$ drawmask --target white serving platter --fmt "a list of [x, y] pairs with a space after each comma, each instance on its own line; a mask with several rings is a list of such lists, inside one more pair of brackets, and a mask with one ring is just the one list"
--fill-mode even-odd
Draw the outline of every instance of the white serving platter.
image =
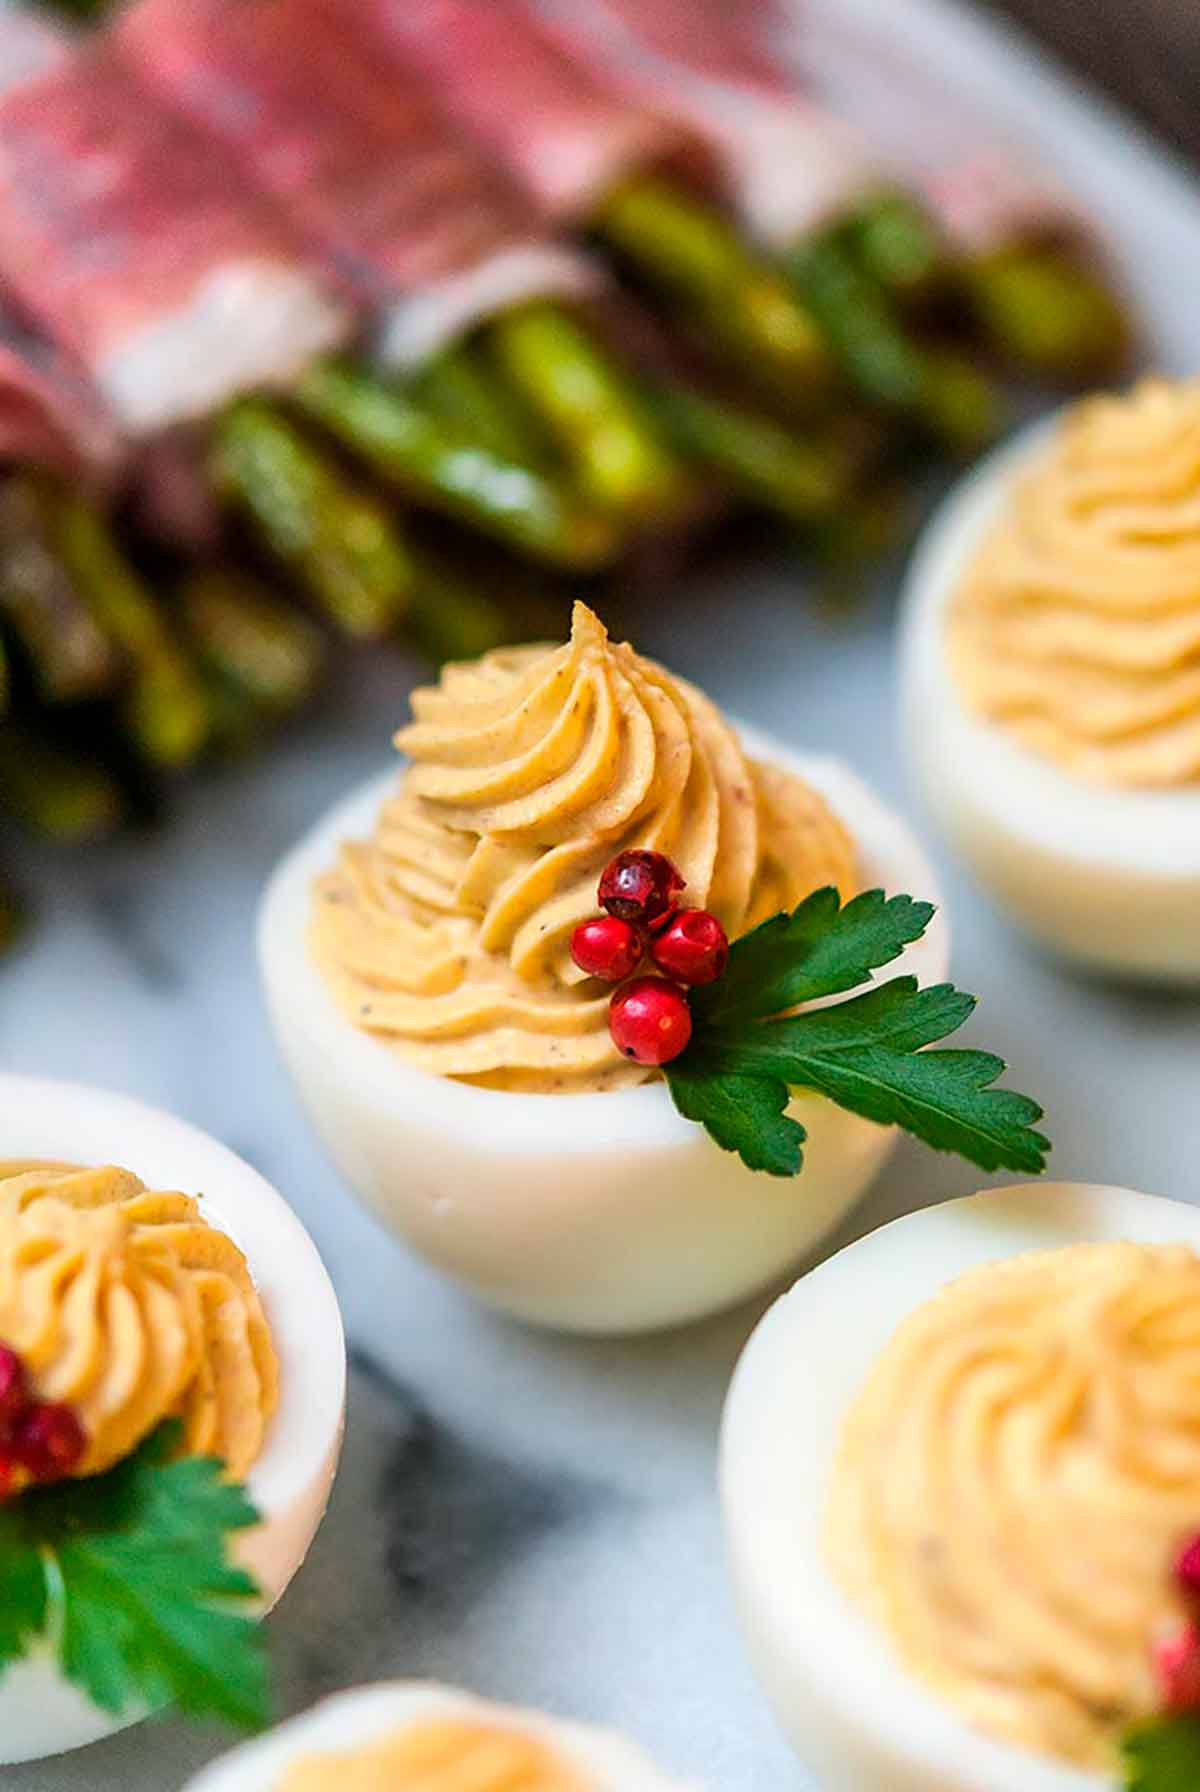
[[[351, 1337], [395, 1385], [360, 1375], [353, 1391], [347, 1458], [326, 1529], [272, 1624], [284, 1711], [353, 1680], [420, 1672], [627, 1729], [673, 1772], [724, 1792], [812, 1790], [778, 1735], [740, 1649], [725, 1587], [714, 1483], [716, 1428], [728, 1373], [760, 1307], [663, 1339], [628, 1344], [563, 1342], [490, 1318], [416, 1264], [348, 1199], [314, 1142], [274, 1054], [257, 991], [251, 928], [258, 894], [274, 861], [335, 799], [377, 768], [417, 667], [373, 658], [347, 674], [330, 706], [260, 766], [230, 773], [189, 797], [167, 837], [70, 859], [31, 855], [13, 870], [51, 890], [43, 927], [0, 973], [0, 1066], [121, 1087], [205, 1127], [252, 1161], [295, 1204], [335, 1276]], [[1085, 982], [1037, 958], [931, 842], [954, 920], [956, 980], [982, 997], [972, 1036], [1011, 1058], [1017, 1083], [1049, 1100], [1054, 1174], [1199, 1200], [1198, 1004]], [[843, 0], [864, 22], [899, 39], [1058, 168], [1110, 228], [1162, 365], [1176, 372], [1200, 367], [1200, 182], [1113, 109], [1043, 61], [1030, 44], [950, 0]], [[895, 751], [891, 589], [872, 608], [838, 620], [816, 613], [795, 563], [783, 560], [704, 577], [639, 618], [638, 645], [704, 685], [720, 703], [805, 751], [848, 753], [887, 799], [913, 806]], [[170, 1722], [104, 1743], [78, 1758], [5, 1771], [3, 1792], [172, 1792], [226, 1740]], [[858, 1232], [906, 1209], [978, 1186], [971, 1168], [905, 1146], [852, 1224]]]

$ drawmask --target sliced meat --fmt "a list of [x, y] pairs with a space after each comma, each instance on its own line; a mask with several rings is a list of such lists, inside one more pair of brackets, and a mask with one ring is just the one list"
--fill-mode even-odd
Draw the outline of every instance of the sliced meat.
[[530, 0], [563, 49], [602, 74], [626, 95], [658, 109], [711, 145], [746, 222], [768, 243], [786, 245], [849, 207], [865, 188], [878, 183], [879, 158], [858, 132], [800, 93], [788, 71], [772, 57], [763, 41], [757, 6], [750, 0]]
[[31, 464], [105, 480], [116, 468], [121, 457], [118, 433], [99, 396], [80, 372], [42, 337], [26, 328], [12, 311], [0, 302], [0, 465]]
[[0, 276], [55, 341], [81, 361], [127, 430], [151, 430], [212, 409], [244, 387], [283, 382], [311, 357], [340, 341], [349, 326], [349, 312], [282, 218], [255, 195], [214, 145], [153, 99], [108, 45], [90, 46], [0, 99]]
[[246, 0], [235, 8], [204, 0], [143, 0], [121, 17], [118, 41], [147, 83], [228, 147], [245, 172], [267, 189], [366, 301], [386, 309], [385, 341], [395, 354], [416, 359], [493, 307], [548, 290], [577, 290], [584, 282], [583, 263], [546, 239], [524, 196], [446, 122], [420, 73], [373, 49], [350, 0]]
[[551, 221], [582, 221], [608, 190], [636, 169], [667, 163], [681, 165], [693, 176], [711, 179], [714, 174], [702, 141], [661, 111], [619, 93], [612, 84], [596, 77], [585, 62], [567, 54], [523, 0], [361, 0], [357, 12], [380, 48], [418, 69], [449, 116], [497, 159]]

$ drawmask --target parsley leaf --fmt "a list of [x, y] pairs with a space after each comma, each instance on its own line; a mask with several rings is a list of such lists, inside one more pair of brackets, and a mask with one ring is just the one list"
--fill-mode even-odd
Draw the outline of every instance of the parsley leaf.
[[259, 1594], [254, 1581], [228, 1558], [226, 1537], [259, 1521], [242, 1488], [227, 1483], [215, 1458], [174, 1457], [180, 1427], [165, 1424], [137, 1452], [102, 1476], [29, 1491], [0, 1511], [0, 1670], [23, 1655], [33, 1640], [49, 1637], [56, 1642], [63, 1671], [101, 1709], [114, 1715], [173, 1702], [191, 1716], [216, 1716], [242, 1728], [260, 1727], [268, 1717], [267, 1673], [260, 1626], [239, 1608]]
[[1193, 1717], [1163, 1716], [1148, 1720], [1127, 1731], [1122, 1747], [1125, 1792], [1195, 1792], [1200, 1785], [1200, 1721]]
[[0, 1675], [10, 1665], [23, 1658], [30, 1646], [46, 1630], [48, 1597], [44, 1568], [40, 1555], [29, 1548], [27, 1540], [11, 1506], [0, 1506]]
[[922, 936], [935, 912], [933, 905], [902, 894], [888, 899], [880, 889], [865, 891], [841, 907], [837, 890], [829, 885], [814, 892], [789, 915], [781, 913], [765, 921], [734, 944], [726, 974], [693, 997], [693, 1012], [704, 1022], [767, 1017], [816, 998], [854, 989], [869, 979], [872, 971], [896, 959], [906, 946]]
[[991, 1087], [1005, 1067], [1001, 1059], [983, 1051], [923, 1049], [953, 1033], [974, 1010], [975, 998], [947, 984], [921, 989], [909, 975], [873, 986], [835, 1005], [781, 1014], [782, 1006], [844, 992], [896, 957], [929, 924], [931, 905], [871, 891], [841, 907], [835, 892], [822, 890], [789, 916], [780, 915], [734, 944], [726, 976], [693, 1004], [694, 1031], [689, 1048], [665, 1070], [675, 1103], [682, 1114], [703, 1124], [718, 1144], [739, 1154], [748, 1167], [779, 1175], [794, 1175], [801, 1168], [803, 1129], [784, 1113], [789, 1091], [801, 1087], [823, 1094], [843, 1108], [883, 1125], [898, 1125], [937, 1149], [958, 1153], [988, 1171], [1003, 1167], [1040, 1174], [1050, 1142], [1033, 1128], [1043, 1110], [1027, 1096]]
[[739, 1154], [748, 1167], [779, 1176], [793, 1176], [802, 1169], [805, 1128], [784, 1112], [792, 1095], [785, 1081], [770, 1077], [728, 1075], [718, 1077], [672, 1065], [668, 1084], [676, 1107], [684, 1117], [703, 1124], [721, 1147]]

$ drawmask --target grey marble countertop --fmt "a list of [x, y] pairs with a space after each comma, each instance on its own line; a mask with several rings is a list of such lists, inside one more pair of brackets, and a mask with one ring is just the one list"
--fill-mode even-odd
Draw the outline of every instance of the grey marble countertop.
[[[724, 1792], [807, 1785], [779, 1739], [739, 1648], [724, 1580], [713, 1476], [716, 1429], [728, 1373], [761, 1305], [677, 1335], [636, 1343], [561, 1342], [487, 1316], [422, 1268], [354, 1206], [312, 1140], [273, 1051], [256, 985], [251, 919], [272, 862], [331, 801], [382, 764], [416, 667], [376, 658], [349, 668], [322, 713], [265, 762], [189, 792], [170, 834], [66, 860], [28, 853], [17, 869], [45, 894], [45, 924], [0, 974], [0, 1064], [125, 1089], [188, 1117], [241, 1151], [281, 1188], [311, 1229], [334, 1275], [357, 1353], [346, 1460], [326, 1528], [271, 1626], [286, 1710], [353, 1680], [426, 1673], [629, 1728], [677, 1772]], [[1046, 964], [1025, 947], [941, 855], [955, 935], [955, 977], [982, 997], [987, 1039], [1049, 1103], [1057, 1175], [1110, 1181], [1195, 1200], [1200, 1124], [1196, 1092], [1198, 1003], [1088, 984]], [[844, 751], [891, 799], [909, 804], [894, 748], [890, 588], [865, 609], [836, 618], [816, 614], [795, 566], [783, 559], [705, 577], [635, 619], [639, 644], [702, 684], [726, 706], [804, 748]], [[874, 22], [916, 40], [966, 90], [998, 104], [1110, 220], [1165, 365], [1186, 370], [1200, 360], [1200, 191], [1123, 121], [1040, 64], [1026, 47], [941, 0], [890, 0], [885, 25], [869, 0], [846, 0]], [[173, 1792], [225, 1739], [166, 1720], [70, 1758], [0, 1772], [5, 1792]], [[971, 1169], [904, 1146], [845, 1234], [977, 1184]]]

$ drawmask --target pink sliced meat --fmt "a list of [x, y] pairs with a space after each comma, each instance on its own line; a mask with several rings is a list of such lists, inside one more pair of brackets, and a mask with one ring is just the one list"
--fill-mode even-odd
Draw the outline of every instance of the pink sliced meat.
[[360, 0], [356, 11], [378, 45], [417, 69], [453, 121], [489, 151], [551, 221], [574, 222], [585, 218], [604, 194], [635, 169], [677, 162], [701, 178], [713, 176], [702, 142], [663, 113], [625, 96], [594, 76], [585, 62], [567, 55], [523, 0]]
[[789, 71], [768, 52], [754, 0], [530, 0], [563, 49], [592, 67], [627, 96], [661, 111], [711, 145], [747, 224], [767, 242], [785, 246], [851, 206], [859, 195], [880, 179], [879, 158], [862, 135], [800, 92]]
[[216, 148], [157, 103], [110, 49], [103, 45], [76, 52], [62, 64], [0, 99], [0, 278], [53, 339], [84, 366], [125, 428], [140, 433], [207, 412], [246, 387], [286, 381], [307, 359], [339, 342], [351, 321], [341, 301], [284, 221], [246, 187]]
[[78, 472], [102, 481], [115, 469], [121, 455], [117, 431], [96, 393], [80, 373], [44, 339], [23, 326], [12, 311], [0, 303], [0, 464], [34, 464], [65, 472]]
[[227, 146], [247, 174], [263, 186], [364, 299], [385, 309], [384, 348], [396, 358], [418, 358], [493, 308], [548, 290], [579, 290], [586, 282], [583, 264], [567, 250], [546, 241], [535, 215], [518, 189], [449, 126], [422, 76], [372, 47], [350, 0], [248, 0], [231, 7], [204, 0], [141, 0], [119, 22], [119, 44], [150, 86]]
[[1048, 234], [1090, 237], [1093, 227], [1076, 198], [1051, 174], [1034, 166], [987, 125], [978, 108], [936, 80], [888, 29], [885, 7], [872, 8], [864, 20], [843, 0], [534, 0], [561, 40], [648, 103], [668, 108], [722, 145], [747, 221], [771, 242], [792, 241], [887, 179], [919, 189], [951, 237], [964, 249], [979, 250], [1011, 238]]
[[[95, 475], [107, 474], [119, 458], [116, 431], [97, 395], [77, 369], [19, 318], [15, 309], [0, 298], [0, 464], [32, 463], [66, 471], [84, 470]], [[0, 93], [8, 92], [64, 61], [70, 52], [70, 38], [22, 8], [0, 3]]]

